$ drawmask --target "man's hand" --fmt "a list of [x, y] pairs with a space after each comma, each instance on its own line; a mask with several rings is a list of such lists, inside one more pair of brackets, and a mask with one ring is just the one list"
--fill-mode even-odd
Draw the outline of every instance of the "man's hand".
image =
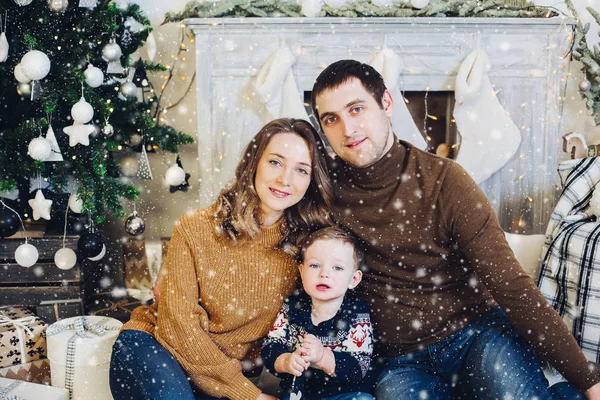
[[319, 363], [322, 360], [324, 352], [324, 348], [322, 344], [318, 338], [311, 334], [305, 334], [303, 338], [302, 344], [300, 348], [300, 353], [305, 361], [315, 364]]
[[256, 400], [278, 400], [277, 398], [263, 393], [261, 393], [257, 398]]
[[589, 400], [600, 400], [600, 383], [597, 383], [586, 391], [585, 393], [585, 397]]
[[299, 349], [292, 353], [284, 353], [278, 357], [275, 363], [275, 370], [280, 373], [287, 373], [291, 374], [295, 376], [301, 376], [304, 371], [310, 366], [310, 362], [304, 360], [300, 353]]

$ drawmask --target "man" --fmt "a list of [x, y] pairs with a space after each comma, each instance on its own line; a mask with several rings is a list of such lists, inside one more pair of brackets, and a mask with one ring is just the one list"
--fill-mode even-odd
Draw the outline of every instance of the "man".
[[[396, 140], [389, 119], [393, 112], [394, 102], [381, 77], [372, 67], [352, 60], [343, 60], [330, 65], [317, 77], [312, 94], [313, 110], [330, 145], [338, 156], [330, 164], [336, 195], [333, 213], [336, 220], [359, 235], [367, 247], [362, 294], [371, 306], [378, 353], [384, 360], [375, 391], [376, 399], [432, 399], [456, 397], [484, 399], [523, 398], [554, 399], [580, 396], [572, 385], [591, 399], [600, 399], [600, 378], [587, 361], [565, 325], [515, 259], [489, 202], [477, 185], [457, 163], [416, 149], [406, 142]], [[541, 359], [549, 361], [570, 382], [549, 387], [534, 353]]]

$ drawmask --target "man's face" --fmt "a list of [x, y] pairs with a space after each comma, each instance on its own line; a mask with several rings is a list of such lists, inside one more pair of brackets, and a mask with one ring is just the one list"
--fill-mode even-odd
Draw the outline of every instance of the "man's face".
[[386, 152], [391, 148], [394, 138], [389, 119], [393, 113], [393, 101], [389, 91], [385, 91], [382, 101], [384, 108], [380, 107], [376, 101], [357, 78], [352, 78], [338, 87], [321, 92], [316, 98], [316, 103], [323, 131], [334, 151], [346, 162], [360, 168], [368, 167], [381, 159]]

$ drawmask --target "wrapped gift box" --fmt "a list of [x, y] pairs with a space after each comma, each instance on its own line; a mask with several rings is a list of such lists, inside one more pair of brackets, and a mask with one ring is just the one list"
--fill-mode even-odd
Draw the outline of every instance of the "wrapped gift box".
[[0, 368], [27, 363], [38, 360], [46, 356], [46, 331], [47, 325], [31, 311], [27, 308], [15, 307], [4, 307], [0, 309]]
[[94, 316], [67, 318], [52, 324], [48, 329], [47, 335], [48, 347], [48, 357], [50, 361], [52, 385], [65, 388], [70, 392], [72, 400], [112, 400], [109, 384], [109, 368], [112, 351], [112, 346], [116, 339], [122, 326], [121, 322], [113, 318]]
[[71, 299], [67, 300], [52, 300], [40, 302], [38, 306], [36, 306], [36, 314], [47, 323], [50, 324], [62, 319], [83, 315], [83, 307], [81, 299]]
[[69, 394], [68, 390], [47, 385], [36, 384], [22, 381], [3, 378], [0, 378], [0, 398], [10, 400], [69, 400]]
[[2, 368], [0, 368], [0, 377], [9, 379], [25, 381], [33, 383], [50, 385], [51, 381], [50, 368], [50, 363], [48, 359], [42, 359], [32, 362], [13, 366]]

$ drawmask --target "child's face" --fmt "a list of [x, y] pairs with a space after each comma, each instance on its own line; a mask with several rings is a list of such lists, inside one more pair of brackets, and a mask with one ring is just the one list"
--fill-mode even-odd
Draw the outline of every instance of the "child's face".
[[305, 292], [315, 300], [325, 301], [338, 299], [344, 296], [347, 289], [356, 287], [362, 278], [362, 272], [355, 269], [354, 249], [350, 244], [337, 240], [319, 240], [311, 244], [306, 251], [304, 257], [304, 262], [300, 266], [300, 272]]

